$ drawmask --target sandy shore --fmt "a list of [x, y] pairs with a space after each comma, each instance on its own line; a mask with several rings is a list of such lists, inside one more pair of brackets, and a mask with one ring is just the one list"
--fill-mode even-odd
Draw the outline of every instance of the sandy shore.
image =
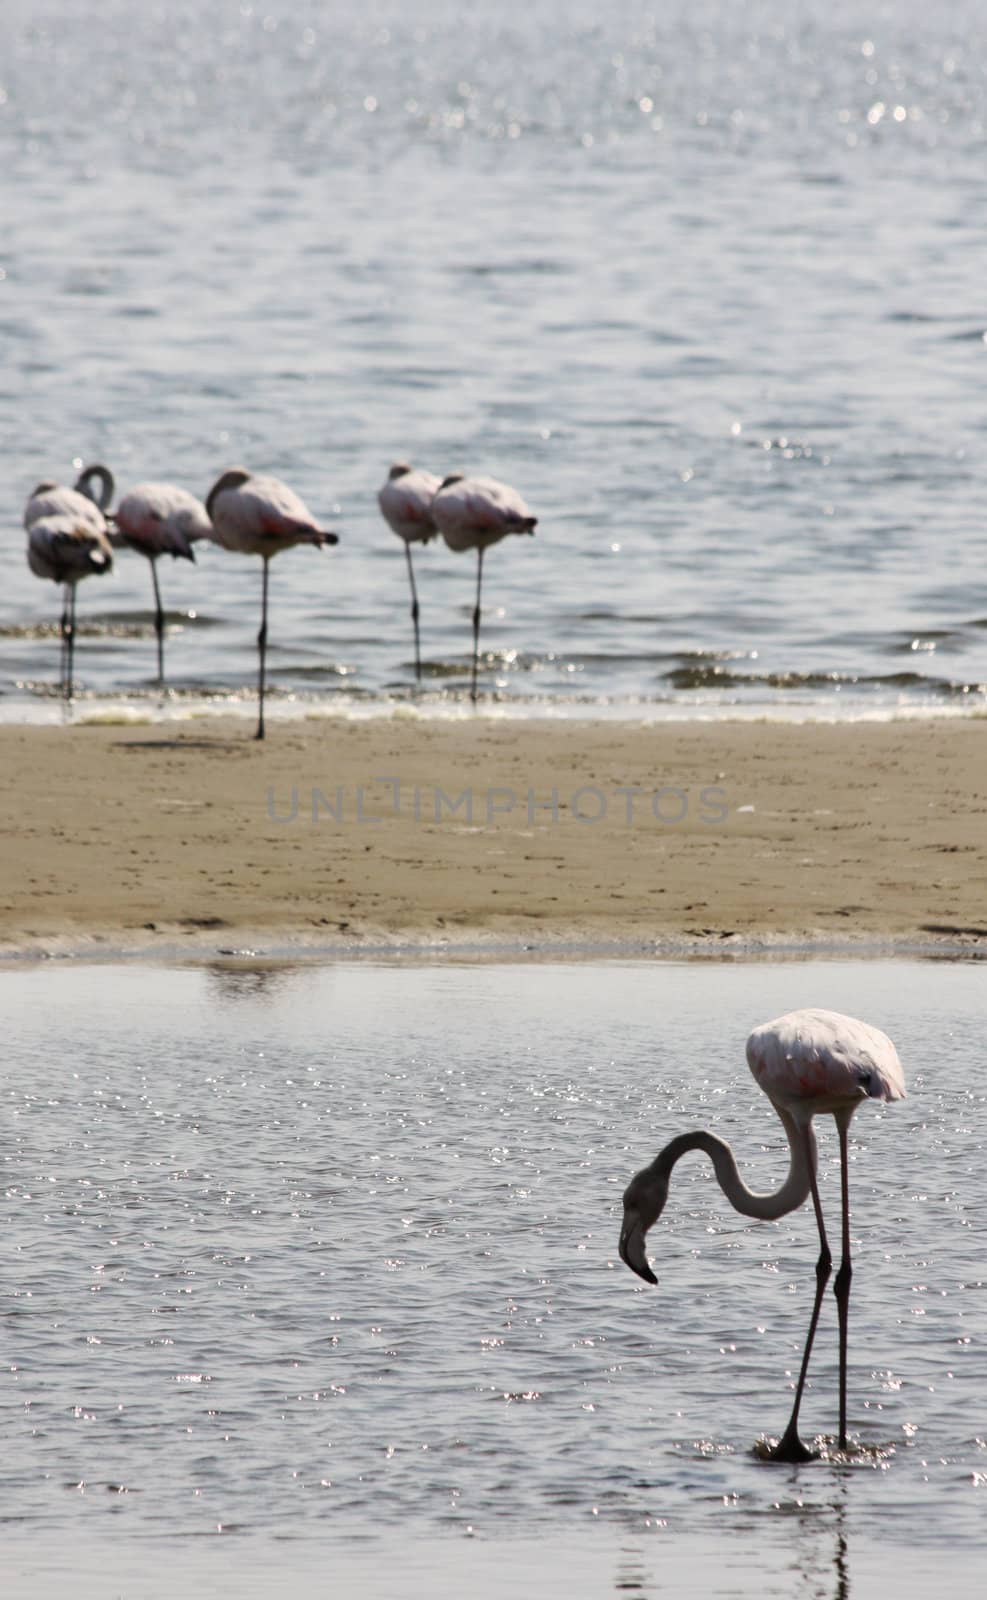
[[241, 722], [0, 729], [0, 952], [131, 946], [271, 947], [297, 943], [581, 942], [668, 945], [700, 939], [723, 947], [765, 939], [987, 942], [987, 723], [978, 720], [856, 725], [526, 723], [408, 720], [277, 723], [260, 746]]

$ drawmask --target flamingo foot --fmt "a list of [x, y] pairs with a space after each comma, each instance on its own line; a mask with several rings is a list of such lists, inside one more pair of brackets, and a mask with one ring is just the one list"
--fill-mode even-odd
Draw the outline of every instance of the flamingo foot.
[[779, 1442], [765, 1452], [765, 1459], [784, 1464], [803, 1464], [820, 1458], [820, 1450], [811, 1449], [803, 1443], [795, 1426], [789, 1425]]

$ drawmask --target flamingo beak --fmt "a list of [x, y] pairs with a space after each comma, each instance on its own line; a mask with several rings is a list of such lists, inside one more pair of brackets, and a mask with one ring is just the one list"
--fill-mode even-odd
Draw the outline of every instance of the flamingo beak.
[[646, 1282], [657, 1286], [658, 1280], [648, 1263], [646, 1251], [646, 1230], [640, 1217], [635, 1211], [625, 1210], [624, 1219], [619, 1242], [619, 1255], [626, 1265]]

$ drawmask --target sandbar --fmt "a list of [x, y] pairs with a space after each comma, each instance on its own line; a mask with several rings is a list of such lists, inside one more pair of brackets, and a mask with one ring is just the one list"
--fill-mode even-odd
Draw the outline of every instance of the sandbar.
[[471, 943], [539, 948], [581, 944], [614, 948], [747, 947], [781, 941], [817, 946], [845, 942], [987, 946], [987, 720], [974, 718], [872, 723], [518, 721], [482, 716], [456, 721], [412, 716], [274, 721], [260, 744], [243, 720], [214, 718], [140, 725], [3, 726], [0, 730], [0, 955], [79, 953], [106, 945], [128, 949], [386, 945], [441, 948]]

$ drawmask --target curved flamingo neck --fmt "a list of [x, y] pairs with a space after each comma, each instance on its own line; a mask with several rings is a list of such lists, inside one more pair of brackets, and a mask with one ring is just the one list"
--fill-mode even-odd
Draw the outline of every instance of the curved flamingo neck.
[[101, 464], [93, 464], [83, 469], [76, 481], [75, 489], [93, 502], [101, 511], [106, 512], [112, 499], [115, 486], [114, 478], [109, 469]]
[[763, 1220], [775, 1220], [799, 1207], [810, 1194], [812, 1173], [816, 1164], [816, 1141], [810, 1122], [801, 1129], [787, 1112], [776, 1106], [788, 1139], [790, 1151], [789, 1171], [780, 1188], [775, 1193], [759, 1194], [749, 1189], [741, 1177], [730, 1144], [708, 1131], [698, 1131], [677, 1136], [661, 1151], [652, 1168], [656, 1180], [666, 1187], [672, 1170], [681, 1157], [698, 1148], [710, 1157], [719, 1185], [732, 1206], [741, 1214]]

